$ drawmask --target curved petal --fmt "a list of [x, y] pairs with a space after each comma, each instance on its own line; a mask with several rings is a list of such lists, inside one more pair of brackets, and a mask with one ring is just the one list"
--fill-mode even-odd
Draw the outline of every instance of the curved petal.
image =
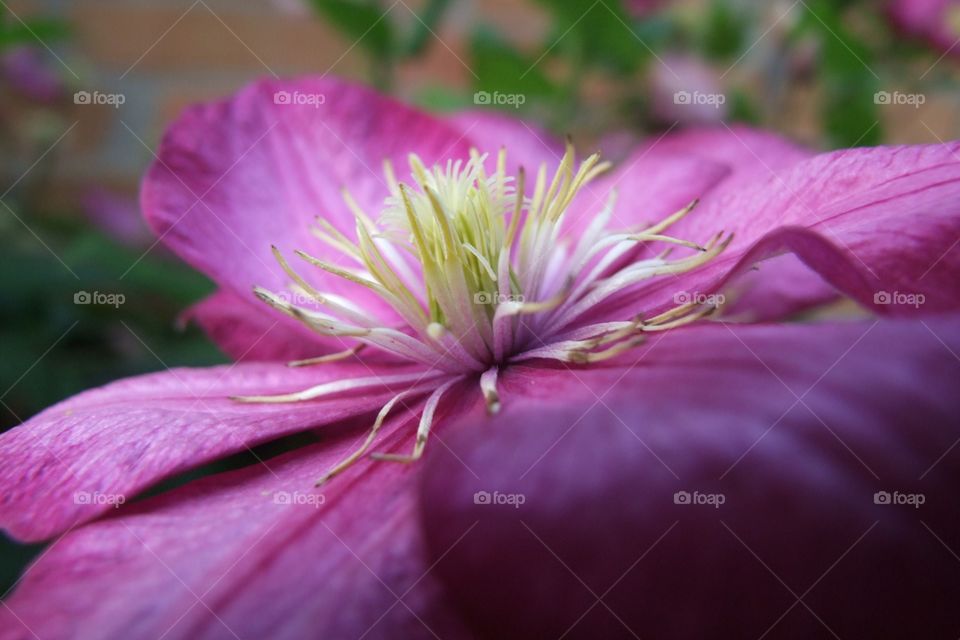
[[[779, 174], [812, 155], [811, 151], [773, 134], [743, 126], [694, 128], [653, 138], [643, 143], [608, 175], [600, 178], [576, 200], [573, 217], [583, 222], [569, 226], [573, 234], [600, 208], [611, 189], [619, 193], [611, 224], [623, 228], [648, 225], [659, 221], [695, 200], [701, 203], [691, 216], [702, 216], [715, 226], [714, 233], [724, 228], [725, 217], [704, 213], [707, 204], [718, 201], [765, 176]], [[764, 266], [769, 273], [777, 272], [777, 277], [755, 278], [758, 295], [745, 295], [737, 311], [753, 319], [782, 318], [785, 312], [800, 310], [836, 297], [836, 291], [815, 275], [807, 275], [804, 268], [773, 263]], [[670, 234], [690, 240], [703, 242], [710, 238], [699, 231], [687, 238], [681, 222], [670, 229]], [[803, 288], [792, 285], [787, 292], [779, 285], [796, 279], [804, 280]], [[643, 300], [647, 304], [666, 304], [662, 301]], [[766, 297], [787, 294], [785, 299]]]
[[742, 274], [735, 272], [726, 276], [730, 286], [725, 289], [725, 304], [723, 308], [723, 316], [725, 320], [744, 322], [776, 321], [793, 317], [806, 311], [827, 305], [840, 299], [842, 295], [816, 271], [801, 260], [796, 254], [789, 253], [765, 259], [756, 269], [748, 269]]
[[[722, 255], [704, 267], [666, 283], [637, 288], [629, 294], [631, 308], [654, 308], [668, 303], [674, 292], [707, 292], [755, 262], [788, 250], [839, 289], [880, 313], [893, 314], [954, 310], [960, 303], [960, 242], [960, 211], [957, 204], [960, 193], [960, 143], [940, 145], [854, 149], [819, 155], [772, 176], [710, 200], [671, 228], [671, 234], [699, 242], [721, 230], [734, 234], [734, 240]], [[772, 282], [784, 281], [780, 268], [773, 266], [768, 275]], [[806, 253], [794, 247], [801, 243], [809, 249]]]
[[[18, 539], [35, 540], [47, 538], [111, 510], [118, 500], [129, 501], [140, 491], [171, 475], [277, 437], [376, 411], [399, 391], [396, 374], [418, 379], [420, 373], [408, 367], [391, 369], [340, 363], [294, 369], [278, 364], [243, 364], [205, 369], [175, 369], [116, 382], [63, 401], [0, 436], [0, 452], [5, 462], [0, 473], [0, 525]], [[375, 378], [383, 380], [381, 386], [345, 392], [328, 399], [286, 404], [249, 404], [230, 400], [231, 396], [276, 394], [295, 391], [348, 378]]]
[[[285, 292], [291, 284], [270, 253], [273, 244], [289, 257], [297, 248], [339, 265], [349, 261], [310, 232], [316, 216], [322, 216], [342, 232], [353, 233], [355, 222], [340, 192], [346, 186], [360, 205], [374, 216], [388, 193], [382, 169], [384, 159], [392, 160], [402, 180], [409, 152], [419, 153], [427, 163], [466, 157], [469, 145], [456, 128], [363, 87], [327, 77], [257, 81], [229, 99], [187, 109], [166, 134], [142, 185], [141, 203], [148, 222], [164, 243], [190, 264], [211, 277], [222, 289], [242, 297], [251, 296], [254, 285]], [[388, 321], [397, 317], [379, 297], [339, 278], [311, 269], [300, 270], [322, 290], [345, 295]], [[264, 305], [262, 313], [274, 315]]]
[[604, 206], [611, 192], [617, 193], [610, 227], [625, 229], [653, 224], [688, 205], [696, 199], [701, 198], [723, 183], [733, 173], [727, 165], [709, 159], [688, 155], [662, 153], [648, 154], [638, 152], [633, 154], [609, 175], [587, 185], [575, 200], [567, 217], [565, 232], [575, 238]]
[[[381, 462], [362, 462], [317, 490], [312, 487], [317, 475], [357, 447], [358, 432], [355, 426], [331, 429], [327, 441], [233, 472], [202, 479], [168, 493], [118, 510], [116, 515], [75, 530], [56, 542], [28, 572], [0, 614], [10, 622], [11, 637], [102, 638], [279, 638], [454, 638], [469, 637], [442, 601], [435, 579], [423, 559], [422, 541], [415, 516], [415, 466]], [[400, 412], [385, 424], [381, 446], [386, 451], [406, 452], [413, 443], [419, 403], [411, 403], [407, 413]], [[442, 405], [439, 417], [469, 409], [469, 405]]]
[[656, 159], [662, 154], [668, 157], [680, 156], [695, 157], [726, 165], [730, 171], [729, 177], [710, 194], [714, 197], [725, 192], [732, 192], [741, 187], [773, 173], [783, 172], [803, 160], [813, 156], [814, 152], [773, 133], [741, 125], [692, 128], [676, 133], [670, 133], [647, 141], [636, 152]]
[[613, 220], [620, 226], [626, 228], [639, 224], [648, 225], [661, 219], [698, 199], [702, 202], [711, 202], [773, 172], [782, 172], [813, 153], [773, 134], [743, 126], [691, 128], [677, 133], [668, 132], [658, 137], [646, 140], [608, 174], [599, 178], [575, 203], [576, 217], [591, 213], [603, 204], [608, 193], [615, 189], [619, 194]]
[[[913, 637], [949, 637], [960, 621], [950, 596], [960, 588], [960, 536], [953, 493], [960, 478], [957, 425], [960, 330], [956, 316], [917, 322], [893, 321], [822, 325], [709, 325], [667, 333], [625, 368], [545, 372], [521, 369], [503, 378], [503, 413], [495, 418], [467, 420], [453, 427], [445, 449], [435, 451], [424, 471], [420, 509], [430, 557], [457, 607], [483, 637], [636, 637], [702, 638], [705, 629], [720, 637]], [[475, 522], [472, 533], [449, 550], [463, 529]]]

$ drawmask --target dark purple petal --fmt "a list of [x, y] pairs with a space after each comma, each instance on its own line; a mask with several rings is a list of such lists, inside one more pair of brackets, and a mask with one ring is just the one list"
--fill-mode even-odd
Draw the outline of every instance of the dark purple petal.
[[[650, 344], [629, 368], [545, 372], [522, 368], [504, 378], [504, 412], [495, 418], [468, 420], [451, 428], [446, 448], [435, 450], [425, 469], [421, 494], [423, 525], [432, 559], [457, 606], [483, 637], [647, 638], [791, 637], [858, 637], [951, 637], [960, 622], [953, 600], [960, 589], [960, 527], [956, 518], [955, 488], [960, 478], [958, 448], [960, 326], [955, 316], [924, 321], [782, 326], [709, 325], [670, 333]], [[448, 552], [464, 529], [478, 522], [474, 530]]]

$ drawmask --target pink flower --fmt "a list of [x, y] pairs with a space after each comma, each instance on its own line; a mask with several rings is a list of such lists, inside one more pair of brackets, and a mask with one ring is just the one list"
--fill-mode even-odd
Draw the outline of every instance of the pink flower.
[[0, 58], [0, 73], [5, 81], [16, 91], [27, 98], [38, 102], [47, 103], [54, 102], [64, 95], [64, 83], [62, 79], [44, 58], [43, 52], [36, 47], [28, 46], [21, 46], [5, 52]]
[[121, 244], [134, 247], [150, 246], [153, 242], [152, 236], [139, 215], [136, 199], [126, 197], [121, 194], [103, 187], [97, 186], [89, 189], [83, 193], [80, 203], [83, 213], [96, 227]]
[[[54, 540], [1, 608], [3, 638], [77, 638], [738, 637], [935, 637], [956, 631], [960, 536], [956, 515], [959, 324], [960, 159], [957, 144], [857, 149], [817, 155], [765, 133], [743, 128], [698, 129], [649, 141], [606, 175], [594, 156], [576, 164], [570, 151], [527, 124], [479, 111], [436, 118], [338, 79], [257, 82], [230, 100], [192, 108], [170, 129], [143, 184], [142, 203], [150, 224], [168, 247], [216, 281], [221, 290], [191, 312], [238, 363], [210, 369], [177, 369], [118, 382], [68, 399], [1, 437], [0, 524], [19, 540]], [[313, 442], [235, 472], [216, 474], [138, 501], [143, 490], [213, 460], [304, 431]], [[782, 322], [843, 294], [877, 317], [796, 324]], [[289, 367], [283, 361], [327, 354], [326, 363]]]
[[957, 46], [960, 42], [960, 4], [954, 0], [892, 0], [888, 8], [891, 20], [905, 34], [925, 40], [931, 45], [942, 52], [956, 54], [960, 52]]
[[728, 113], [727, 97], [723, 85], [715, 71], [704, 61], [692, 56], [670, 55], [664, 57], [661, 63], [654, 65], [651, 74], [650, 100], [653, 114], [659, 119], [669, 123], [692, 124], [712, 124], [722, 122]]
[[645, 18], [659, 11], [665, 3], [664, 0], [627, 0], [625, 6], [628, 12], [635, 18]]

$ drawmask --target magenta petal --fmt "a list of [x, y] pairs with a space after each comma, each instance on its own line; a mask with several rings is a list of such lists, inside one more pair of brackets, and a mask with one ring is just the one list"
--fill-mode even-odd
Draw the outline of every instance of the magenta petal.
[[[680, 237], [701, 241], [721, 229], [736, 236], [724, 254], [705, 267], [669, 283], [671, 291], [704, 292], [737, 270], [784, 250], [797, 252], [800, 258], [837, 288], [882, 313], [906, 315], [911, 313], [952, 310], [960, 306], [960, 248], [955, 241], [960, 235], [960, 144], [854, 149], [819, 155], [778, 173], [754, 183], [705, 201], [703, 207], [677, 224], [670, 232]], [[643, 309], [666, 303], [664, 285], [655, 283], [645, 291], [635, 291], [634, 303]], [[775, 285], [784, 281], [778, 267], [770, 275]], [[811, 290], [816, 299], [825, 293]]]
[[[422, 521], [431, 558], [456, 605], [483, 637], [652, 638], [756, 637], [831, 637], [860, 637], [951, 637], [960, 623], [953, 596], [960, 591], [960, 527], [955, 516], [955, 489], [960, 478], [957, 437], [960, 324], [951, 317], [924, 321], [794, 326], [706, 326], [670, 333], [649, 346], [629, 370], [517, 371], [504, 379], [504, 410], [500, 416], [455, 424], [445, 449], [435, 451], [425, 470], [421, 496]], [[450, 548], [465, 527], [479, 522], [469, 536]]]
[[[0, 613], [0, 619], [23, 638], [86, 638], [119, 639], [134, 638], [197, 639], [244, 638], [373, 638], [468, 637], [447, 608], [424, 556], [415, 510], [415, 466], [365, 461], [319, 489], [312, 488], [315, 477], [357, 447], [364, 429], [334, 427], [327, 442], [267, 460], [243, 470], [207, 478], [118, 511], [116, 515], [82, 527], [57, 541], [28, 572]], [[410, 402], [408, 413], [388, 422], [376, 450], [407, 452], [412, 445], [420, 403]], [[464, 409], [443, 408], [439, 416]]]
[[712, 192], [713, 196], [736, 189], [744, 185], [766, 177], [773, 173], [783, 172], [802, 160], [812, 156], [813, 152], [775, 134], [741, 125], [693, 128], [676, 133], [670, 133], [658, 138], [651, 138], [638, 149], [637, 153], [656, 159], [662, 154], [668, 157], [679, 155], [699, 158], [722, 164], [728, 167], [732, 175], [717, 189]]
[[775, 321], [786, 319], [813, 308], [833, 302], [840, 298], [841, 294], [824, 280], [815, 269], [806, 264], [795, 254], [788, 253], [764, 260], [761, 267], [747, 270], [734, 279], [726, 294], [729, 298], [723, 312], [724, 319], [752, 322]]
[[387, 384], [360, 392], [346, 392], [333, 399], [283, 404], [245, 404], [228, 399], [235, 395], [260, 395], [298, 391], [326, 382], [350, 378], [382, 376], [412, 371], [408, 368], [372, 370], [362, 364], [338, 364], [296, 369], [277, 364], [243, 364], [205, 369], [180, 369], [123, 380], [79, 395], [50, 408], [0, 437], [0, 453], [5, 461], [0, 472], [0, 525], [18, 539], [35, 540], [47, 538], [110, 510], [115, 506], [106, 496], [122, 496], [127, 503], [141, 491], [168, 476], [280, 436], [372, 412], [398, 392]]
[[[507, 152], [507, 170], [511, 175], [515, 175], [521, 165], [532, 179], [540, 165], [546, 163], [549, 172], [555, 170], [564, 152], [563, 144], [538, 124], [525, 121], [491, 111], [478, 109], [458, 112], [445, 120], [460, 129], [464, 137], [481, 152], [486, 152], [494, 158], [501, 148], [505, 148]], [[491, 163], [491, 168], [496, 166]]]
[[577, 197], [568, 214], [567, 233], [575, 238], [603, 208], [611, 191], [617, 193], [610, 227], [618, 229], [626, 229], [653, 224], [709, 193], [731, 174], [731, 169], [726, 165], [707, 159], [686, 155], [637, 151], [632, 154], [608, 175], [587, 186]]
[[[384, 159], [391, 159], [401, 180], [408, 176], [407, 155], [418, 152], [427, 164], [467, 156], [468, 144], [456, 128], [365, 88], [326, 77], [282, 81], [265, 80], [254, 83], [229, 100], [192, 107], [168, 130], [142, 186], [141, 203], [148, 221], [163, 242], [193, 266], [210, 276], [221, 288], [241, 296], [251, 296], [254, 285], [285, 292], [289, 283], [270, 252], [273, 243], [321, 290], [343, 294], [389, 321], [396, 315], [373, 293], [306, 265], [292, 255], [296, 248], [342, 265], [347, 261], [311, 233], [315, 217], [322, 216], [342, 231], [352, 235], [356, 221], [344, 203], [340, 191], [345, 186], [370, 215], [375, 217], [387, 193], [382, 167]], [[261, 313], [275, 315], [264, 306]]]
[[[574, 235], [601, 209], [609, 192], [614, 189], [619, 194], [610, 226], [624, 228], [654, 223], [696, 200], [702, 202], [691, 217], [704, 217], [716, 232], [726, 226], [726, 217], [703, 213], [706, 204], [719, 200], [748, 184], [765, 178], [772, 171], [784, 171], [801, 160], [810, 156], [810, 152], [778, 136], [746, 127], [697, 128], [652, 138], [642, 144], [607, 175], [601, 177], [579, 195], [570, 214], [572, 221], [570, 228]], [[669, 230], [672, 235], [695, 241], [706, 241], [709, 237], [697, 231], [690, 237], [683, 236], [682, 223]]]

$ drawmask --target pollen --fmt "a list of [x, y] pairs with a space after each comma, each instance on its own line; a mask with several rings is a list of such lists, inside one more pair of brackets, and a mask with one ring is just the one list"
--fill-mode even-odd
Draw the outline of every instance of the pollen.
[[[427, 395], [411, 455], [373, 454], [380, 459], [409, 462], [422, 456], [435, 412], [444, 394], [460, 382], [477, 381], [490, 414], [501, 408], [496, 379], [505, 366], [526, 360], [551, 359], [582, 366], [616, 357], [640, 345], [648, 334], [700, 321], [716, 309], [697, 303], [682, 304], [651, 317], [603, 318], [603, 307], [652, 278], [695, 270], [721, 254], [733, 237], [719, 232], [702, 244], [666, 234], [670, 227], [694, 210], [696, 201], [660, 221], [639, 228], [610, 230], [616, 202], [615, 190], [599, 201], [590, 190], [591, 183], [610, 166], [595, 153], [578, 163], [570, 142], [553, 175], [542, 164], [531, 181], [522, 168], [508, 176], [506, 150], [501, 149], [494, 160], [472, 149], [468, 159], [427, 167], [417, 155], [409, 155], [409, 181], [401, 182], [389, 161], [383, 164], [389, 195], [378, 212], [364, 211], [346, 188], [342, 195], [356, 222], [352, 238], [320, 216], [312, 232], [336, 254], [347, 257], [350, 267], [300, 251], [293, 252], [306, 268], [315, 268], [369, 290], [395, 311], [401, 322], [386, 322], [341, 296], [319, 290], [301, 274], [275, 246], [273, 255], [290, 279], [290, 289], [311, 299], [310, 307], [290, 303], [289, 296], [256, 287], [255, 296], [318, 333], [355, 342], [345, 352], [289, 363], [293, 366], [309, 366], [354, 356], [362, 348], [375, 349], [424, 366], [425, 373], [393, 381], [405, 387], [382, 410], [362, 447], [323, 476], [323, 482], [347, 468], [370, 448], [389, 411], [404, 399]], [[235, 398], [244, 402], [302, 402], [351, 389], [382, 385], [384, 376], [334, 382], [283, 395]], [[570, 233], [572, 211], [582, 212], [594, 201], [595, 214]], [[655, 255], [650, 247], [672, 247]], [[674, 249], [684, 255], [672, 259]]]

